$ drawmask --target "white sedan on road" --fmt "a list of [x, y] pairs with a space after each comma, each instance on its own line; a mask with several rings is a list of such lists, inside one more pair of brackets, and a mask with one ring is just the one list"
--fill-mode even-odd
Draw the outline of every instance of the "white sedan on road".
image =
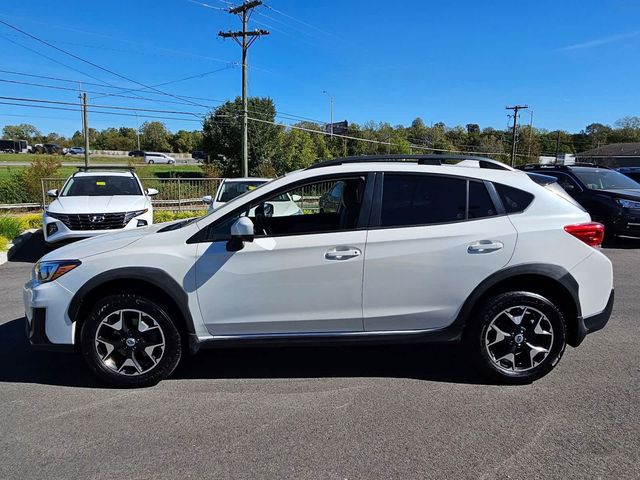
[[133, 171], [112, 171], [102, 170], [98, 171], [82, 168], [67, 179], [62, 189], [48, 190], [47, 195], [54, 199], [43, 213], [43, 228], [45, 240], [50, 244], [65, 240], [91, 237], [120, 230], [142, 227], [153, 223], [153, 210], [150, 198], [159, 192], [154, 189], [144, 190], [138, 176]]
[[[252, 178], [242, 178], [224, 179], [220, 184], [214, 196], [206, 196], [202, 199], [204, 203], [209, 205], [208, 210], [210, 212], [218, 208], [239, 196], [271, 181], [269, 178]], [[283, 194], [271, 200], [266, 207], [273, 210], [266, 215], [276, 217], [294, 215], [303, 213], [297, 204], [302, 198], [298, 195]]]

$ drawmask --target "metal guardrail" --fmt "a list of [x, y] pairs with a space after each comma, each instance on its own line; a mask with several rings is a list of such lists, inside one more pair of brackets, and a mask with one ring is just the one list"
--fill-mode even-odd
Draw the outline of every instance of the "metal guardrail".
[[[145, 189], [153, 188], [159, 191], [158, 195], [152, 197], [152, 205], [159, 210], [178, 211], [187, 210], [200, 210], [206, 207], [202, 201], [202, 197], [208, 195], [214, 195], [217, 190], [222, 178], [164, 178], [150, 177], [140, 179]], [[55, 178], [43, 178], [42, 183], [42, 204], [46, 207], [51, 201], [46, 192], [53, 189], [61, 189], [67, 179]]]
[[[152, 188], [157, 189], [159, 193], [151, 201], [156, 210], [175, 211], [201, 210], [207, 207], [202, 201], [203, 196], [215, 194], [223, 178], [161, 178], [151, 177], [141, 179], [144, 189]], [[334, 180], [301, 187], [291, 191], [290, 195], [298, 195], [302, 198], [295, 203], [306, 213], [319, 212], [319, 199], [335, 185]], [[0, 209], [11, 210], [39, 209], [48, 205], [53, 200], [47, 196], [47, 191], [54, 189], [60, 190], [67, 180], [63, 178], [45, 178], [40, 180], [42, 185], [42, 204], [32, 203], [5, 205], [0, 205]]]

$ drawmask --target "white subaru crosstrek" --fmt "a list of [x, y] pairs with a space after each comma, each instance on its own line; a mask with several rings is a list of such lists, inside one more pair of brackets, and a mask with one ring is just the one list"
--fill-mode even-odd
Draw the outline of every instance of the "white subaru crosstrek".
[[47, 195], [54, 199], [43, 212], [43, 231], [46, 242], [53, 243], [68, 240], [91, 237], [119, 230], [143, 227], [153, 223], [153, 210], [151, 197], [159, 192], [154, 189], [144, 189], [137, 175], [131, 171], [112, 171], [99, 168], [83, 167], [68, 178], [61, 189], [48, 190]]
[[[204, 217], [106, 235], [64, 247], [41, 258], [24, 290], [28, 336], [34, 346], [80, 351], [91, 369], [103, 380], [122, 386], [150, 386], [171, 374], [184, 354], [206, 347], [266, 344], [368, 342], [463, 341], [476, 366], [494, 380], [515, 383], [530, 382], [548, 373], [559, 361], [567, 344], [577, 347], [588, 333], [604, 328], [614, 307], [612, 263], [598, 250], [605, 231], [549, 177], [532, 176], [491, 160], [465, 157], [455, 166], [451, 156], [388, 156], [337, 159], [286, 175], [239, 196]], [[316, 199], [338, 182], [344, 183], [340, 205], [326, 212], [307, 208], [304, 215], [267, 216], [264, 205], [277, 196], [313, 192]]]

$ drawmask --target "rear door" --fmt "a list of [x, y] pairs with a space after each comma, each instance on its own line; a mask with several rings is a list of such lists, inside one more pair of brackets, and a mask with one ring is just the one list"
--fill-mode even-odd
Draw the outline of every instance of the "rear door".
[[374, 228], [368, 232], [363, 290], [363, 311], [365, 331], [395, 331], [437, 329], [451, 324], [468, 296], [481, 281], [508, 263], [514, 250], [517, 236], [515, 229], [503, 211], [501, 205], [493, 200], [495, 191], [491, 184], [466, 178], [437, 175], [385, 173], [376, 193], [380, 202], [377, 211], [372, 212]]

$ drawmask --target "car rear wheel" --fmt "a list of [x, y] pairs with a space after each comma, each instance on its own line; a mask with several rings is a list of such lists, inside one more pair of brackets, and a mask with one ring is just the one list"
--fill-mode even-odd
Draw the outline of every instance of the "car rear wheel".
[[82, 326], [81, 335], [81, 351], [88, 365], [99, 378], [113, 385], [121, 387], [144, 387], [154, 385], [171, 374], [180, 361], [182, 349], [181, 335], [163, 306], [142, 296], [134, 294], [118, 294], [106, 297], [97, 302], [88, 318]]
[[474, 358], [474, 363], [484, 375], [497, 382], [518, 384], [531, 382], [542, 377], [551, 371], [561, 358], [566, 346], [566, 326], [562, 313], [547, 299], [539, 295], [527, 292], [508, 292], [488, 299], [471, 325], [465, 339]]
[[148, 163], [149, 164], [154, 164], [154, 161], [153, 160], [149, 160]]

